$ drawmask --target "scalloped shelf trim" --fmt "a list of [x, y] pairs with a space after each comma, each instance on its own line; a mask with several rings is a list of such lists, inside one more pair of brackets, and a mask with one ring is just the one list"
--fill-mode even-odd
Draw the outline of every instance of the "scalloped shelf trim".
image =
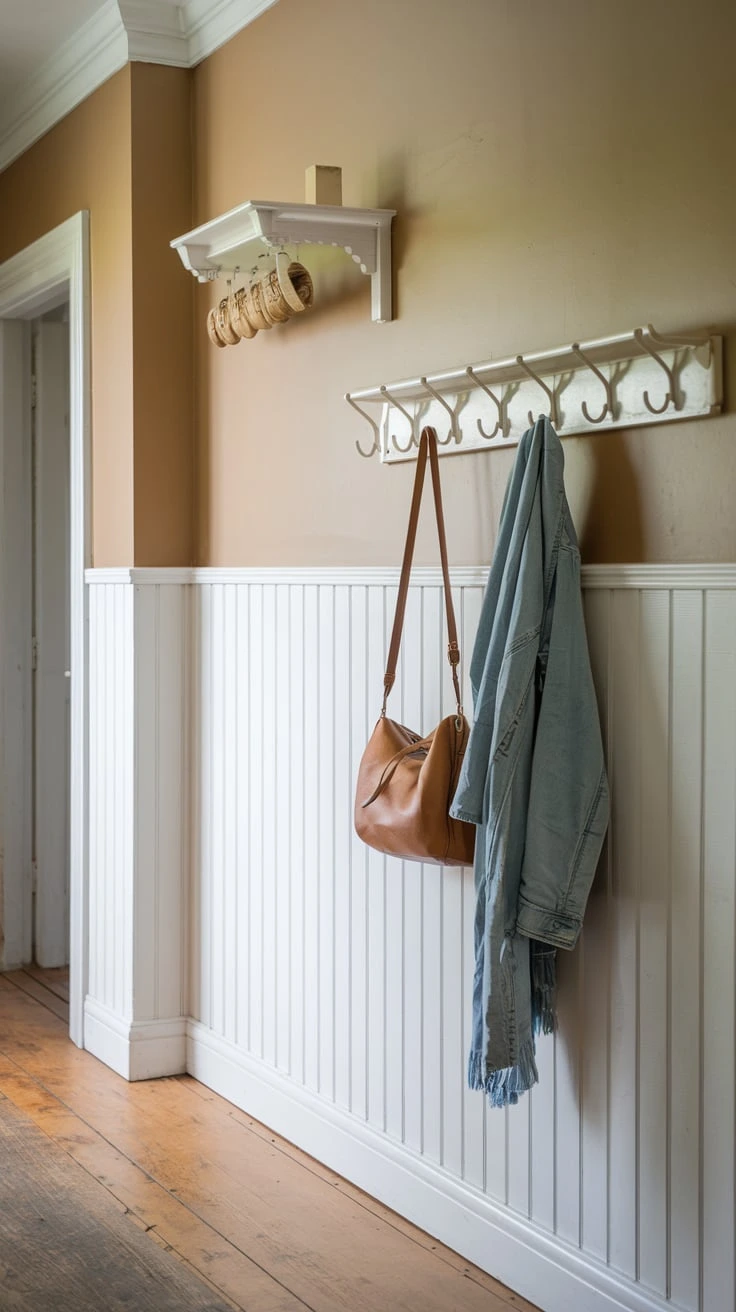
[[275, 246], [312, 244], [328, 245], [343, 249], [372, 281], [372, 318], [376, 323], [391, 320], [391, 223], [396, 211], [380, 209], [376, 210], [312, 204], [289, 204], [267, 201], [248, 201], [223, 215], [170, 242], [171, 247], [178, 252], [184, 266], [202, 283], [252, 266], [258, 245]]

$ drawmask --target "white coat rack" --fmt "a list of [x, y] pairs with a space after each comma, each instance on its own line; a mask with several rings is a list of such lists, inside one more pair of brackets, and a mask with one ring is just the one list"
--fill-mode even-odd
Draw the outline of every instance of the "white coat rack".
[[428, 424], [436, 428], [441, 455], [515, 445], [539, 413], [547, 413], [560, 436], [659, 423], [721, 413], [723, 398], [722, 369], [722, 337], [705, 333], [661, 335], [650, 325], [620, 335], [542, 352], [482, 363], [348, 393], [344, 397], [372, 429], [372, 444], [355, 441], [360, 455], [390, 463], [415, 459], [422, 427]]

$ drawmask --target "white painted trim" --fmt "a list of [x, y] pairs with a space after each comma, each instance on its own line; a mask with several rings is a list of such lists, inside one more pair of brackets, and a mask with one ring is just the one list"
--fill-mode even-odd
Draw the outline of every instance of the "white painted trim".
[[89, 1051], [127, 1080], [134, 1081], [186, 1073], [186, 1023], [183, 1017], [147, 1022], [127, 1022], [102, 1004], [88, 996], [84, 1005], [86, 1046]]
[[38, 70], [12, 97], [13, 116], [0, 118], [0, 170], [5, 168], [126, 63], [128, 56], [128, 44], [116, 0], [107, 0]]
[[184, 5], [167, 0], [105, 0], [104, 4], [54, 53], [0, 109], [0, 172], [4, 169], [129, 61], [142, 61], [191, 69], [254, 20], [278, 0], [192, 0]]
[[189, 67], [194, 66], [232, 38], [274, 4], [278, 0], [189, 0], [184, 5], [185, 27], [188, 39]]
[[183, 25], [183, 11], [181, 5], [159, 0], [118, 0], [121, 22], [127, 38], [127, 54], [130, 61], [148, 62], [180, 67], [189, 67], [189, 51], [187, 35]]
[[483, 1195], [367, 1125], [261, 1063], [247, 1057], [241, 1050], [193, 1020], [187, 1024], [187, 1072], [417, 1225], [436, 1237], [548, 1312], [569, 1312], [572, 1307], [591, 1312], [665, 1312], [669, 1305], [541, 1229], [493, 1203]]
[[736, 585], [736, 563], [674, 564], [608, 564], [582, 566], [582, 584], [585, 589], [601, 588], [606, 589], [622, 588], [679, 590], [688, 589], [704, 590], [721, 589], [733, 589]]
[[187, 567], [153, 568], [109, 567], [91, 568], [85, 571], [85, 580], [89, 585], [120, 584], [140, 584], [148, 586], [169, 585], [186, 585], [192, 582], [192, 570]]
[[[87, 584], [128, 583], [144, 586], [168, 584], [231, 584], [369, 586], [390, 586], [398, 584], [400, 569], [393, 567], [296, 567], [279, 567], [110, 568], [86, 570]], [[595, 564], [582, 566], [582, 584], [585, 589], [731, 589], [736, 587], [736, 563], [688, 564]], [[452, 583], [458, 587], [485, 587], [488, 578], [489, 566], [456, 566], [450, 570]], [[412, 571], [412, 582], [419, 586], [439, 586], [443, 579], [438, 566], [417, 566]]]
[[71, 671], [70, 924], [70, 1036], [79, 1047], [84, 1043], [83, 1000], [87, 991], [88, 948], [87, 857], [88, 731], [86, 707], [87, 647], [87, 599], [83, 573], [89, 561], [90, 525], [90, 434], [89, 341], [90, 303], [89, 278], [89, 217], [87, 211], [78, 213], [0, 266], [0, 317], [30, 319], [53, 300], [68, 299], [70, 338], [70, 531]]
[[89, 585], [123, 584], [132, 583], [132, 570], [128, 567], [101, 567], [99, 568], [88, 568], [85, 572], [85, 583]]

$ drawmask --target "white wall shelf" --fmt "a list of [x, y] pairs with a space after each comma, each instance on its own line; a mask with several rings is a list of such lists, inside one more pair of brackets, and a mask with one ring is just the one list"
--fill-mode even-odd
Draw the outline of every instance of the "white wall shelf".
[[201, 282], [231, 276], [237, 271], [246, 273], [255, 264], [261, 247], [281, 247], [287, 245], [319, 244], [342, 248], [372, 281], [372, 318], [374, 322], [388, 322], [392, 317], [391, 294], [391, 221], [396, 211], [350, 208], [332, 205], [290, 204], [268, 201], [248, 201], [229, 212], [172, 241], [170, 246], [177, 250], [184, 265]]

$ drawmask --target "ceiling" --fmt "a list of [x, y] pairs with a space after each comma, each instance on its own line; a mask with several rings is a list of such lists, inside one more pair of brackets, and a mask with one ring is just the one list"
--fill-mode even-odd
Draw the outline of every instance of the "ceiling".
[[278, 0], [0, 0], [0, 171], [127, 62], [136, 60], [192, 68]]
[[101, 7], [101, 0], [36, 0], [0, 0], [0, 102], [7, 102], [22, 83], [28, 80], [59, 47]]

